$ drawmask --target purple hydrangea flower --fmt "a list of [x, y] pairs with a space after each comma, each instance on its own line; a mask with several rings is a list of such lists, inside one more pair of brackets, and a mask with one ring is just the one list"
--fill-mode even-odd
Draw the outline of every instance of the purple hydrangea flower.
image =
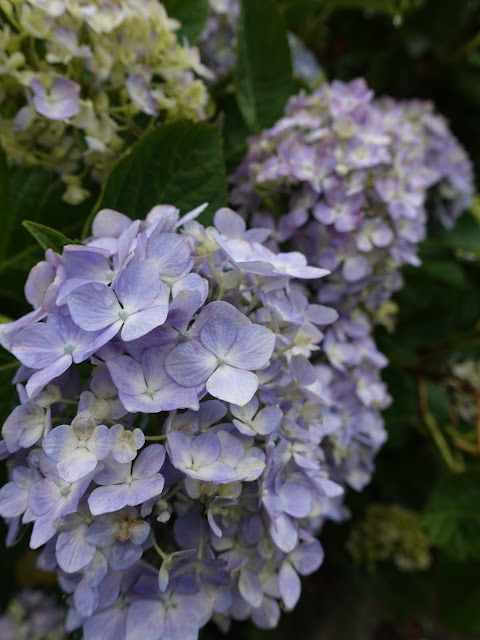
[[49, 119], [56, 120], [65, 120], [72, 117], [78, 113], [80, 109], [79, 100], [80, 86], [76, 83], [69, 79], [58, 76], [53, 79], [51, 88], [48, 92], [38, 79], [33, 79], [30, 84], [34, 94], [33, 99], [33, 103], [36, 110], [42, 115]]
[[86, 476], [96, 469], [99, 460], [103, 460], [113, 447], [113, 437], [106, 425], [97, 425], [93, 415], [86, 410], [78, 414], [70, 425], [61, 425], [52, 430], [44, 440], [42, 446], [46, 455], [57, 464], [58, 473], [62, 479], [68, 482], [74, 482]]
[[205, 384], [208, 392], [214, 397], [243, 406], [252, 398], [258, 386], [258, 379], [252, 371], [265, 367], [272, 354], [276, 336], [267, 328], [253, 324], [240, 314], [235, 315], [237, 326], [218, 311], [218, 307], [212, 308], [207, 305], [200, 316], [197, 322], [202, 324], [199, 334], [199, 340], [190, 340], [177, 346], [170, 352], [165, 360], [165, 367], [168, 374], [179, 384], [186, 387], [191, 387]]
[[153, 263], [146, 261], [129, 263], [117, 279], [113, 289], [104, 284], [96, 282], [80, 286], [68, 295], [67, 303], [74, 322], [85, 331], [93, 331], [106, 330], [102, 336], [102, 344], [106, 343], [120, 331], [123, 340], [133, 340], [144, 335], [165, 321], [168, 311], [168, 304], [165, 285], [158, 278]]
[[163, 489], [165, 482], [164, 478], [159, 472], [164, 462], [165, 456], [165, 450], [162, 445], [154, 444], [144, 449], [133, 464], [112, 462], [107, 468], [96, 477], [97, 484], [101, 485], [93, 491], [88, 500], [89, 507], [93, 515], [117, 511], [127, 506], [134, 506], [160, 495]]

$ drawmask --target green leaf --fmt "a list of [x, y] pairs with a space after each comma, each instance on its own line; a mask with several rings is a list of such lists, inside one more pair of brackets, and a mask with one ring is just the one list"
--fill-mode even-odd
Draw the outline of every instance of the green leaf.
[[473, 638], [480, 638], [480, 586], [478, 577], [480, 573], [480, 561], [470, 561], [462, 563], [453, 561], [444, 554], [440, 554], [435, 569], [435, 585], [437, 590], [438, 610], [443, 623], [457, 632]]
[[331, 0], [326, 3], [329, 9], [333, 10], [346, 9], [361, 9], [380, 12], [389, 14], [393, 16], [398, 15], [407, 10], [413, 8], [413, 2], [410, 0]]
[[292, 92], [293, 83], [291, 59], [285, 22], [274, 0], [242, 0], [238, 28], [237, 60], [235, 74], [236, 98], [241, 112], [250, 130], [257, 133], [263, 129], [269, 127], [282, 116], [285, 104]]
[[471, 557], [480, 559], [480, 512], [478, 508], [480, 501], [480, 469], [472, 467], [460, 475], [450, 475], [443, 478], [433, 490], [422, 517], [422, 522], [431, 543], [444, 550], [447, 554], [456, 559], [463, 560]]
[[1, 209], [2, 231], [0, 235], [0, 262], [5, 259], [8, 251], [8, 247], [12, 230], [14, 223], [15, 212], [11, 196], [11, 192], [8, 168], [5, 155], [0, 147], [0, 195]]
[[60, 232], [45, 225], [27, 220], [24, 220], [22, 224], [37, 241], [40, 246], [45, 250], [52, 249], [60, 254], [64, 246], [68, 244], [74, 244], [75, 242]]
[[[40, 168], [23, 168], [14, 166], [8, 170], [8, 182], [0, 180], [0, 200], [3, 208], [0, 212], [2, 223], [1, 242], [5, 243], [5, 252], [0, 258], [0, 307], [5, 314], [15, 318], [29, 310], [23, 294], [23, 288], [28, 272], [42, 257], [41, 248], [22, 224], [23, 219], [47, 225], [60, 231], [70, 237], [77, 237], [87, 216], [93, 205], [92, 199], [86, 201], [80, 205], [74, 206], [63, 201], [61, 196], [65, 188], [64, 184], [56, 173], [46, 171]], [[5, 207], [6, 196], [5, 191], [7, 187], [12, 195], [11, 201], [10, 218], [6, 220]], [[97, 185], [88, 185], [95, 191]]]
[[84, 236], [88, 234], [91, 223], [96, 212], [103, 208], [115, 209], [135, 219], [144, 217], [153, 206], [160, 204], [171, 204], [179, 208], [181, 213], [185, 213], [208, 201], [209, 206], [199, 219], [205, 224], [210, 224], [215, 211], [227, 203], [227, 189], [220, 124], [179, 122], [171, 124], [159, 126], [137, 143], [130, 153], [118, 162], [109, 175], [99, 199], [84, 228]]
[[240, 112], [234, 96], [231, 94], [227, 94], [218, 102], [218, 106], [222, 113], [224, 118], [224, 136], [225, 158], [228, 173], [233, 172], [237, 166], [241, 161], [247, 150], [247, 139], [249, 132]]
[[444, 231], [443, 238], [444, 243], [451, 248], [480, 253], [480, 223], [474, 215], [470, 212], [465, 212], [459, 219], [454, 228], [448, 231]]
[[183, 24], [177, 32], [180, 41], [183, 42], [183, 37], [187, 37], [190, 44], [194, 44], [204, 30], [208, 14], [208, 0], [163, 0], [163, 4], [167, 12], [168, 16], [178, 20]]
[[424, 273], [431, 278], [450, 286], [455, 287], [463, 287], [465, 284], [465, 275], [460, 265], [453, 260], [441, 259], [443, 260], [431, 260], [424, 262], [423, 267]]
[[9, 414], [14, 408], [18, 401], [15, 385], [12, 384], [12, 380], [20, 363], [15, 359], [9, 355], [5, 355], [5, 357], [3, 352], [0, 362], [0, 384], [2, 389], [2, 393], [0, 397], [0, 423], [2, 424]]

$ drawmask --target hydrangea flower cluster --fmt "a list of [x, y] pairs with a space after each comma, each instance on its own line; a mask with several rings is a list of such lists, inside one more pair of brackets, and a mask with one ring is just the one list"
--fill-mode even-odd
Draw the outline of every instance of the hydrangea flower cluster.
[[[199, 43], [202, 58], [207, 66], [214, 72], [217, 80], [223, 79], [233, 72], [235, 64], [236, 37], [240, 12], [240, 0], [209, 0], [209, 12], [206, 26]], [[310, 88], [318, 86], [324, 80], [324, 74], [315, 56], [294, 33], [288, 32], [288, 38], [292, 59], [293, 72], [296, 78]]]
[[233, 619], [252, 619], [260, 628], [275, 628], [282, 608], [293, 609], [300, 595], [301, 577], [318, 569], [324, 556], [316, 536], [325, 520], [343, 517], [342, 497], [345, 482], [360, 488], [370, 476], [372, 456], [385, 437], [377, 408], [385, 391], [375, 373], [381, 357], [364, 329], [364, 317], [342, 323], [333, 309], [309, 302], [304, 283], [328, 275], [326, 270], [310, 266], [300, 252], [279, 253], [267, 247], [270, 231], [247, 227], [241, 216], [226, 208], [215, 212], [214, 227], [205, 228], [196, 220], [204, 205], [181, 218], [174, 206], [155, 206], [142, 222], [105, 208], [94, 219], [92, 237], [83, 245], [66, 245], [61, 256], [50, 249], [30, 274], [24, 291], [34, 311], [0, 329], [0, 341], [23, 363], [15, 377], [20, 401], [3, 426], [2, 451], [9, 464], [9, 482], [0, 489], [0, 513], [9, 524], [9, 544], [31, 523], [30, 547], [41, 548], [40, 567], [56, 572], [68, 599], [67, 631], [83, 626], [84, 640], [197, 638], [198, 630], [211, 618], [225, 630]]
[[337, 81], [324, 85], [309, 95], [302, 93], [289, 99], [284, 116], [270, 129], [250, 140], [249, 151], [235, 174], [232, 202], [261, 226], [276, 227], [277, 242], [290, 241], [293, 247], [304, 252], [311, 263], [332, 271], [331, 275], [318, 283], [318, 300], [349, 311], [361, 305], [374, 315], [401, 285], [400, 266], [406, 263], [418, 265], [417, 246], [425, 238], [427, 220], [426, 205], [429, 198], [433, 201], [437, 215], [444, 224], [451, 225], [472, 199], [473, 189], [472, 169], [467, 155], [451, 133], [444, 118], [434, 113], [430, 103], [416, 101], [395, 103], [392, 99], [376, 100], [362, 78], [347, 84]]
[[428, 569], [431, 563], [430, 546], [428, 539], [422, 528], [419, 513], [398, 505], [372, 504], [367, 507], [364, 519], [355, 525], [348, 540], [347, 547], [356, 562], [363, 565], [370, 571], [375, 571], [376, 565], [380, 562], [391, 561], [400, 571], [419, 571]]
[[149, 123], [161, 117], [165, 120], [188, 118], [196, 120], [204, 117], [208, 94], [203, 81], [196, 76], [210, 75], [200, 62], [197, 50], [178, 43], [175, 31], [181, 24], [168, 17], [163, 5], [156, 0], [99, 0], [95, 2], [76, 0], [4, 0], [0, 20], [0, 142], [10, 161], [23, 166], [40, 166], [60, 173], [66, 186], [65, 199], [74, 204], [81, 202], [88, 194], [81, 180], [88, 173], [96, 180], [101, 180], [122, 151], [143, 134]]
[[65, 611], [50, 597], [38, 590], [26, 589], [18, 594], [9, 604], [4, 614], [0, 616], [0, 637], [4, 640], [66, 640], [67, 636], [65, 629]]

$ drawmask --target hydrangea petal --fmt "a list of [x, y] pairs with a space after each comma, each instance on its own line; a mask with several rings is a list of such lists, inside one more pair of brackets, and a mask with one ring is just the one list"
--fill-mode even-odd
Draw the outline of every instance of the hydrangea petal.
[[77, 325], [86, 331], [94, 331], [103, 329], [117, 322], [119, 328], [122, 325], [118, 314], [122, 309], [113, 291], [107, 285], [95, 282], [82, 285], [73, 291], [68, 297], [67, 304], [73, 320]]
[[99, 515], [103, 513], [107, 513], [120, 510], [128, 504], [128, 497], [129, 493], [127, 485], [109, 485], [97, 487], [88, 498], [88, 502], [92, 515]]
[[125, 321], [121, 332], [121, 336], [124, 341], [128, 341], [135, 340], [147, 334], [151, 331], [165, 322], [168, 314], [168, 305], [159, 305], [144, 309], [127, 317]]
[[16, 336], [12, 344], [11, 349], [12, 353], [24, 364], [29, 367], [36, 369], [41, 369], [55, 363], [64, 353], [64, 343], [56, 330], [51, 326], [45, 323], [37, 323], [20, 331]]
[[130, 313], [134, 313], [153, 304], [160, 294], [160, 281], [157, 272], [153, 263], [149, 260], [140, 262], [130, 262], [120, 274], [114, 286], [114, 290], [125, 309]]
[[228, 364], [238, 368], [252, 370], [258, 369], [266, 365], [272, 355], [275, 344], [275, 334], [267, 328], [254, 324], [252, 325], [239, 328], [237, 338], [233, 345], [226, 355], [225, 359]]
[[60, 567], [64, 571], [68, 573], [73, 573], [81, 570], [92, 560], [95, 553], [95, 547], [89, 544], [85, 538], [85, 531], [86, 527], [80, 526], [71, 531], [66, 531], [59, 534], [56, 545], [56, 557]]
[[59, 425], [51, 431], [44, 439], [42, 445], [43, 450], [50, 460], [57, 462], [70, 455], [78, 448], [78, 439], [72, 429], [69, 425]]
[[96, 456], [85, 448], [76, 448], [73, 452], [59, 462], [57, 464], [58, 473], [62, 479], [68, 482], [74, 482], [86, 476], [96, 468], [98, 463]]
[[186, 387], [196, 387], [207, 381], [210, 375], [214, 372], [217, 365], [217, 359], [211, 352], [206, 349], [198, 342], [193, 340], [177, 345], [168, 355], [165, 360], [165, 368], [168, 374], [179, 384]]
[[224, 401], [242, 406], [251, 400], [258, 387], [258, 380], [256, 375], [249, 371], [243, 371], [227, 365], [221, 365], [208, 379], [206, 387], [208, 392], [213, 396]]

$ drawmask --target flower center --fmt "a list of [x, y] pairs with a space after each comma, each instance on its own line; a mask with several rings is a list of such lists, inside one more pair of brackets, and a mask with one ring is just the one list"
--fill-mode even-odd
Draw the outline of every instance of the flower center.
[[74, 348], [72, 344], [68, 343], [65, 345], [64, 346], [64, 352], [67, 354], [72, 354]]
[[124, 309], [123, 309], [118, 312], [118, 314], [119, 318], [123, 321], [125, 321], [129, 315], [129, 313]]

